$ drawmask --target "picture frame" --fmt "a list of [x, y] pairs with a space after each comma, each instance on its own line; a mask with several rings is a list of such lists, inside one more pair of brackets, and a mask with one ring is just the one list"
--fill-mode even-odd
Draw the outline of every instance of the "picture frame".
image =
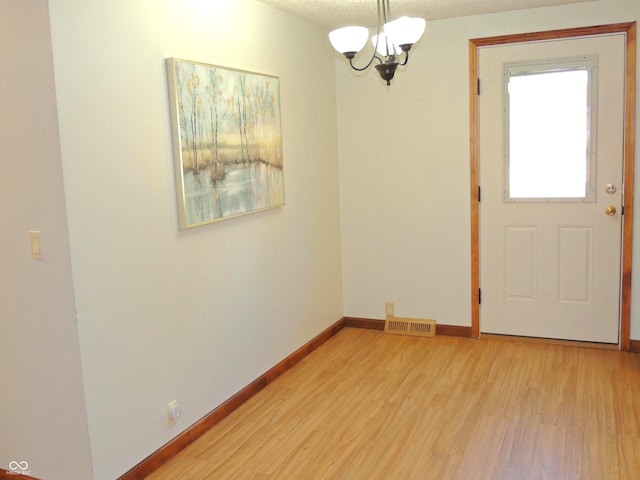
[[279, 83], [278, 77], [176, 58], [166, 58], [167, 65], [179, 225], [181, 229], [191, 228], [284, 205], [284, 182]]

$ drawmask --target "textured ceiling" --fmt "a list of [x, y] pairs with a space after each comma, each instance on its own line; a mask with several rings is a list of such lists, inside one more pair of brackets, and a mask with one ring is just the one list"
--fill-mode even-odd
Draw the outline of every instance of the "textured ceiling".
[[[593, 0], [390, 0], [392, 19], [403, 15], [423, 17], [428, 20], [523, 9], [584, 2]], [[308, 20], [329, 30], [343, 26], [352, 25], [376, 26], [376, 0], [258, 0], [264, 3]]]

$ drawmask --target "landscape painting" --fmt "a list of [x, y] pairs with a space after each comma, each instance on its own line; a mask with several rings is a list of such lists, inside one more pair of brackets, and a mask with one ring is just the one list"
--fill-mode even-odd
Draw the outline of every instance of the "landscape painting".
[[266, 209], [284, 205], [284, 186], [279, 93], [279, 80], [275, 77], [172, 58], [167, 60], [171, 112], [180, 228], [189, 228]]

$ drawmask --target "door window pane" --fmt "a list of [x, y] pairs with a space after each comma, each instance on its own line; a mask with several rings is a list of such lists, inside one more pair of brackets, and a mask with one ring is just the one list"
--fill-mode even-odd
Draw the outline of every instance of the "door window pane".
[[592, 174], [593, 149], [591, 143], [594, 126], [591, 121], [591, 112], [594, 107], [591, 91], [593, 82], [592, 75], [596, 62], [590, 58], [578, 63], [522, 65], [517, 63], [507, 67], [506, 76], [507, 80], [506, 123], [508, 130], [506, 150], [507, 167], [505, 200], [514, 201], [584, 201], [593, 199]]

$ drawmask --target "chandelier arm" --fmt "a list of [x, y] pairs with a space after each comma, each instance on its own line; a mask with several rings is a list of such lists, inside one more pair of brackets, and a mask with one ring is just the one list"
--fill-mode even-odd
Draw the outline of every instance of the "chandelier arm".
[[352, 69], [356, 71], [363, 71], [369, 68], [372, 64], [374, 60], [378, 60], [379, 63], [383, 63], [382, 59], [377, 56], [374, 51], [373, 56], [367, 64], [363, 67], [358, 67], [353, 64], [353, 59], [349, 59], [349, 62]]
[[409, 55], [409, 51], [407, 50], [404, 51], [405, 57], [405, 58], [403, 62], [398, 64], [401, 66], [403, 66], [407, 64], [408, 63]]

